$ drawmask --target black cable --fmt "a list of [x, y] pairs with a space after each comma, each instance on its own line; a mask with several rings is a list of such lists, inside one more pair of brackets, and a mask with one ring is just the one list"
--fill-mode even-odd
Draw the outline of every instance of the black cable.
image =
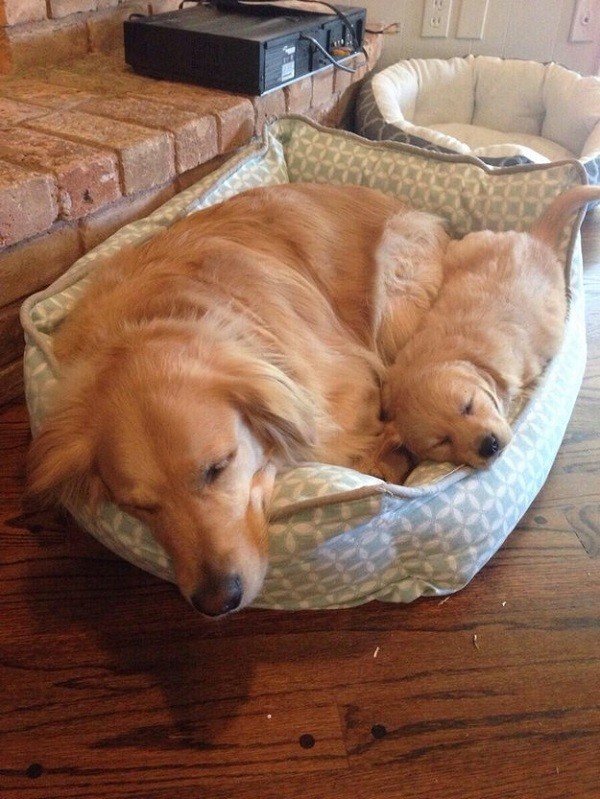
[[[313, 3], [323, 5], [333, 10], [338, 17], [342, 22], [347, 31], [350, 33], [353, 49], [357, 52], [362, 52], [368, 63], [368, 55], [364, 47], [360, 45], [354, 27], [346, 15], [335, 5], [324, 0], [300, 0], [300, 2], [304, 2], [308, 4]], [[347, 71], [354, 72], [357, 70], [348, 68]], [[260, 0], [250, 0], [250, 2], [260, 2]]]
[[[344, 26], [349, 33], [352, 41], [352, 45], [355, 51], [364, 51], [359, 42], [354, 27], [346, 15], [336, 6], [326, 0], [298, 0], [307, 4], [316, 4], [325, 6], [334, 12], [337, 17], [341, 20]], [[226, 7], [230, 9], [252, 5], [253, 4], [267, 6], [271, 5], [268, 0], [242, 0], [242, 3], [237, 0], [208, 0], [209, 4], [213, 4], [218, 7]], [[286, 9], [285, 6], [280, 6], [274, 5], [275, 8], [293, 13], [293, 8]], [[182, 0], [182, 4], [189, 1], [194, 2], [202, 2], [202, 0]]]
[[400, 31], [400, 24], [397, 22], [393, 22], [386, 25], [378, 30], [373, 29], [365, 28], [365, 32], [372, 34], [379, 35], [397, 35]]
[[315, 38], [306, 34], [300, 34], [300, 38], [310, 41], [327, 59], [332, 64], [339, 69], [351, 73], [355, 73], [356, 69], [341, 64], [318, 42]]
[[[298, 0], [308, 4], [315, 3], [328, 7], [339, 18], [350, 35], [353, 49], [355, 53], [362, 52], [368, 63], [368, 55], [364, 46], [360, 46], [355, 29], [348, 17], [335, 5], [325, 0]], [[265, 7], [271, 5], [268, 0], [244, 0], [240, 2], [236, 0], [181, 0], [178, 7], [182, 9], [186, 3], [191, 2], [197, 5], [213, 5], [219, 9], [226, 8], [230, 9], [238, 8], [254, 4]], [[336, 68], [354, 74], [357, 70], [340, 64], [315, 38], [303, 34], [299, 37], [309, 40]], [[284, 6], [275, 6], [273, 7], [286, 10]], [[349, 52], [348, 57], [354, 54]]]
[[[326, 0], [298, 0], [308, 4], [316, 4], [325, 6], [334, 12], [343, 23], [350, 34], [352, 40], [352, 44], [355, 50], [360, 50], [360, 45], [357, 39], [355, 30], [352, 24], [346, 15], [336, 6]], [[250, 2], [259, 2], [262, 0], [250, 0]]]

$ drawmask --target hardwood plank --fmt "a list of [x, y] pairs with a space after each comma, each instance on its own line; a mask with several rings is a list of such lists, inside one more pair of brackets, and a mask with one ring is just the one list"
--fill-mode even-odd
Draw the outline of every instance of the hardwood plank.
[[545, 486], [501, 549], [465, 589], [449, 597], [416, 601], [408, 606], [374, 603], [347, 610], [291, 613], [247, 610], [223, 622], [208, 623], [193, 614], [173, 587], [118, 559], [63, 514], [22, 507], [24, 457], [29, 437], [26, 409], [20, 402], [0, 410], [0, 799], [262, 799], [598, 799], [600, 795], [600, 557], [600, 432], [597, 419], [600, 394], [600, 214], [596, 211], [585, 223], [587, 325], [589, 356], [585, 379], [565, 439]]

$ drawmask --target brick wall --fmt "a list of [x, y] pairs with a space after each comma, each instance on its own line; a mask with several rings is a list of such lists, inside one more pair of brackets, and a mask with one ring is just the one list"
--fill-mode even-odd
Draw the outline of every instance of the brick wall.
[[106, 53], [116, 50], [122, 43], [122, 21], [134, 12], [145, 13], [159, 13], [177, 8], [180, 0], [159, 0], [155, 2], [111, 0], [0, 0], [0, 74], [8, 74], [28, 67], [46, 64], [50, 58], [53, 63], [63, 62], [92, 53]]
[[[57, 63], [32, 65], [0, 77], [0, 405], [22, 392], [21, 365], [23, 342], [17, 313], [24, 298], [48, 285], [82, 255], [125, 224], [146, 214], [217, 167], [229, 154], [261, 132], [266, 118], [296, 112], [330, 126], [345, 124], [359, 80], [377, 63], [381, 53], [381, 37], [369, 35], [366, 42], [367, 59], [361, 54], [353, 58], [354, 74], [329, 68], [262, 97], [241, 96], [190, 85], [154, 80], [134, 74], [125, 64], [121, 47], [111, 53], [91, 52], [80, 58]], [[29, 17], [41, 12], [39, 0], [0, 0], [4, 19], [14, 21], [14, 28], [37, 23], [17, 21], [17, 13]], [[54, 0], [48, 7], [56, 14], [77, 7], [82, 11], [74, 15], [89, 28], [92, 11], [84, 12], [82, 7], [111, 5], [107, 0]], [[54, 24], [47, 17], [41, 23]]]

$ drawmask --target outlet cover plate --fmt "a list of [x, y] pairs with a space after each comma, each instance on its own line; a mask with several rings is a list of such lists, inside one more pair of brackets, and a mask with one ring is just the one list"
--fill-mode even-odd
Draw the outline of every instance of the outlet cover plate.
[[448, 36], [450, 17], [452, 5], [452, 0], [425, 0], [421, 36], [426, 37], [446, 38]]

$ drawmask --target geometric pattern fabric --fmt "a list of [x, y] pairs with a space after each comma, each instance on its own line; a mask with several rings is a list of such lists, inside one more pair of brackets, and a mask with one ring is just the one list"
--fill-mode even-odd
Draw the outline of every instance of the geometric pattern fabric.
[[[420, 596], [448, 594], [463, 588], [496, 552], [541, 489], [561, 443], [581, 382], [586, 361], [582, 265], [579, 241], [575, 226], [564, 231], [562, 253], [569, 278], [569, 313], [563, 345], [515, 420], [513, 440], [488, 469], [478, 471], [441, 464], [420, 464], [405, 485], [397, 486], [346, 468], [308, 462], [282, 472], [277, 477], [270, 522], [270, 567], [255, 606], [284, 609], [343, 607], [374, 600], [409, 602]], [[399, 196], [418, 208], [446, 216], [456, 237], [476, 229], [527, 229], [559, 192], [585, 182], [585, 173], [578, 162], [491, 170], [475, 158], [433, 153], [399, 143], [370, 142], [346, 131], [330, 130], [299, 117], [287, 116], [268, 124], [262, 139], [246, 146], [218, 170], [186, 190], [144, 219], [128, 225], [82, 258], [52, 286], [25, 301], [20, 314], [26, 337], [24, 364], [27, 403], [33, 432], [40, 427], [58, 371], [52, 351], [52, 332], [77, 301], [87, 277], [104, 258], [133, 243], [139, 243], [185, 215], [254, 186], [297, 181], [363, 184]], [[168, 557], [142, 524], [107, 502], [94, 517], [83, 510], [76, 515], [79, 523], [106, 546], [135, 565], [168, 580], [174, 580]]]

